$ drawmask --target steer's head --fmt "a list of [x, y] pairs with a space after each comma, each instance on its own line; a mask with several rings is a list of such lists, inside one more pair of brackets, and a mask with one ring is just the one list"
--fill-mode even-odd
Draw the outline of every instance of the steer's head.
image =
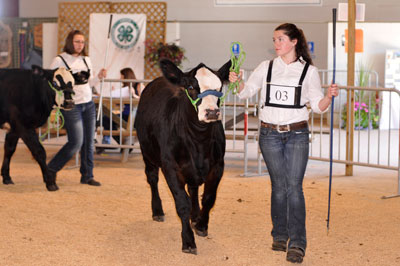
[[36, 65], [32, 66], [32, 70], [35, 75], [40, 75], [49, 82], [52, 88], [55, 89], [56, 94], [55, 101], [58, 106], [62, 109], [67, 110], [71, 110], [74, 106], [74, 101], [72, 97], [73, 93], [74, 79], [72, 75], [69, 71], [62, 67], [54, 70], [46, 70]]
[[229, 69], [231, 65], [230, 60], [217, 71], [212, 70], [202, 63], [190, 71], [183, 73], [175, 64], [168, 60], [160, 60], [160, 66], [165, 78], [173, 84], [182, 88], [187, 96], [187, 100], [191, 102], [198, 114], [198, 120], [207, 123], [214, 122], [221, 119], [221, 115], [219, 107], [219, 100], [222, 95], [222, 86], [224, 81], [228, 81]]

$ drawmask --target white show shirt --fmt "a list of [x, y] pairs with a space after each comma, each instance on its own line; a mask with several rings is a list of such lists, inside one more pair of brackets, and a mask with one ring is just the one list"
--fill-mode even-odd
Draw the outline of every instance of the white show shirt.
[[[71, 70], [73, 74], [82, 71], [88, 71], [88, 67], [91, 71], [88, 83], [79, 85], [75, 85], [73, 88], [75, 95], [72, 96], [75, 104], [80, 104], [90, 102], [92, 99], [92, 91], [91, 87], [95, 86], [99, 81], [98, 77], [94, 75], [91, 61], [89, 57], [84, 57], [87, 64], [87, 67], [85, 64], [82, 56], [75, 57], [75, 56], [69, 54], [64, 52], [61, 55], [67, 63]], [[64, 63], [61, 58], [57, 56], [53, 60], [50, 66], [51, 69], [55, 69], [61, 67], [68, 68]]]
[[[264, 106], [266, 99], [266, 81], [269, 65], [269, 59], [260, 63], [252, 73], [247, 81], [243, 90], [237, 95], [241, 99], [249, 98], [256, 94], [261, 89], [259, 115], [259, 119], [264, 122], [274, 124], [284, 125], [302, 121], [309, 119], [309, 112], [306, 107], [297, 109], [293, 108], [284, 108]], [[295, 62], [287, 65], [280, 56], [273, 60], [271, 83], [288, 86], [298, 86], [299, 81], [305, 65], [305, 61], [301, 58]], [[320, 101], [324, 96], [322, 90], [318, 70], [315, 66], [310, 65], [302, 85], [300, 104], [304, 105], [309, 102], [313, 112], [319, 113], [323, 113], [318, 106]]]

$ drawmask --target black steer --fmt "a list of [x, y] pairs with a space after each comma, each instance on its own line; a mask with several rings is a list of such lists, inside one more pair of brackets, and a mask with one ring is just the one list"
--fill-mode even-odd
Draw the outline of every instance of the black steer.
[[[53, 107], [57, 102], [61, 107], [67, 110], [72, 108], [74, 105], [72, 98], [74, 81], [71, 73], [64, 68], [60, 68], [55, 70], [45, 70], [37, 66], [33, 66], [32, 70], [12, 69], [0, 69], [0, 129], [3, 124], [8, 123], [10, 128], [6, 135], [4, 147], [4, 156], [1, 170], [1, 174], [3, 178], [3, 184], [14, 184], [10, 176], [10, 160], [16, 149], [17, 143], [20, 137], [27, 146], [35, 159], [39, 164], [43, 175], [43, 179], [49, 191], [54, 191], [58, 189], [56, 182], [56, 174], [49, 172], [46, 163], [46, 153], [40, 142], [35, 129], [43, 125], [47, 120]], [[51, 88], [57, 89], [57, 93]]]
[[[159, 168], [162, 170], [175, 201], [176, 209], [182, 223], [182, 252], [197, 254], [196, 246], [193, 232], [189, 221], [199, 236], [206, 236], [208, 232], [209, 213], [215, 202], [216, 198], [217, 188], [223, 174], [224, 166], [225, 142], [224, 130], [220, 120], [221, 116], [218, 105], [223, 82], [228, 80], [230, 61], [216, 72], [201, 64], [189, 72], [184, 73], [168, 60], [162, 60], [160, 66], [164, 77], [159, 77], [147, 85], [141, 96], [135, 121], [135, 125], [145, 166], [147, 180], [151, 187], [152, 197], [152, 211], [153, 221], [164, 221], [164, 214], [158, 190]], [[205, 184], [201, 202], [203, 207], [200, 211], [198, 196], [198, 186]], [[188, 195], [185, 188], [187, 184]]]

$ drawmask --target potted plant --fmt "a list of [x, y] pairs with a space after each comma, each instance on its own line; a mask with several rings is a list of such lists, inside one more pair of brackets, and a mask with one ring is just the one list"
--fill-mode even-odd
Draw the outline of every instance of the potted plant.
[[[367, 92], [363, 90], [355, 91], [354, 114], [354, 125], [355, 129], [368, 129], [366, 128], [377, 129], [379, 126], [379, 98], [377, 92]], [[358, 86], [363, 87], [367, 86], [369, 81], [371, 70], [371, 66], [367, 67], [361, 63], [359, 64], [358, 79]], [[348, 104], [343, 106], [342, 119], [343, 123], [341, 128], [346, 128], [347, 114], [347, 108]]]
[[150, 63], [152, 67], [157, 66], [159, 61], [164, 58], [168, 59], [175, 63], [180, 68], [184, 59], [187, 59], [184, 55], [185, 49], [179, 46], [174, 43], [169, 43], [157, 42], [151, 39], [145, 41], [146, 52], [145, 55], [145, 60]]

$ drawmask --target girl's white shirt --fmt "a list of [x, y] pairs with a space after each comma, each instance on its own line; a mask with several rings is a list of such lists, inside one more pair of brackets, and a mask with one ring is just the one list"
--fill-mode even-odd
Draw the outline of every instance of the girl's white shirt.
[[[269, 65], [269, 59], [260, 63], [250, 76], [247, 81], [243, 90], [237, 95], [241, 99], [245, 99], [254, 96], [261, 88], [259, 115], [260, 120], [267, 123], [283, 125], [303, 121], [309, 119], [309, 112], [306, 107], [298, 109], [264, 106], [266, 97], [266, 81]], [[286, 64], [281, 57], [276, 57], [273, 63], [271, 83], [276, 84], [290, 86], [297, 86], [304, 68], [303, 59], [301, 58], [295, 62], [290, 64]], [[307, 73], [303, 82], [300, 103], [302, 106], [309, 102], [313, 112], [319, 113], [323, 113], [319, 107], [319, 102], [324, 96], [321, 86], [320, 78], [318, 73], [318, 69], [314, 66], [310, 65], [308, 69]]]
[[[85, 64], [83, 60], [83, 56], [76, 57], [70, 54], [64, 52], [61, 55], [67, 63], [73, 74], [82, 71], [88, 71], [89, 67], [91, 74], [90, 72], [89, 82], [85, 84], [79, 85], [75, 85], [73, 89], [75, 93], [73, 97], [75, 104], [80, 104], [90, 102], [92, 99], [92, 87], [99, 83], [99, 78], [93, 73], [93, 69], [92, 64], [90, 58], [86, 56], [84, 57], [88, 67]], [[51, 69], [55, 69], [61, 67], [66, 67], [64, 63], [61, 58], [57, 56], [53, 60], [50, 66]]]

